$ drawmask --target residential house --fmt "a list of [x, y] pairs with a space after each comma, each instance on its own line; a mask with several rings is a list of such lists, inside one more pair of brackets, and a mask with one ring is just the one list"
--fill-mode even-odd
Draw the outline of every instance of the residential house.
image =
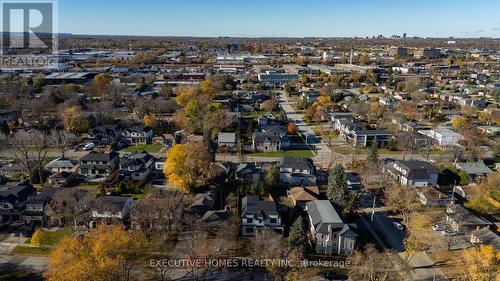
[[90, 129], [88, 133], [87, 142], [91, 142], [95, 144], [100, 146], [109, 145], [116, 142], [120, 141], [122, 135], [122, 131], [120, 125], [101, 125]]
[[51, 185], [62, 187], [67, 186], [76, 178], [77, 174], [76, 172], [72, 172], [62, 171], [63, 172], [56, 173], [50, 176], [49, 175], [48, 181]]
[[36, 189], [32, 185], [16, 184], [9, 183], [4, 185], [0, 185], [0, 221], [16, 221], [21, 219], [21, 215], [23, 210], [24, 210], [25, 204], [29, 197], [36, 193]]
[[217, 193], [214, 189], [205, 193], [202, 193], [196, 194], [192, 204], [191, 204], [189, 209], [201, 215], [203, 215], [207, 212], [213, 209], [214, 206], [217, 199]]
[[318, 186], [310, 186], [306, 187], [294, 187], [290, 189], [287, 193], [294, 206], [298, 206], [304, 208], [307, 202], [317, 200], [319, 197], [319, 190]]
[[218, 135], [218, 140], [217, 138], [219, 148], [224, 147], [231, 148], [231, 149], [236, 147], [236, 134], [234, 133], [226, 133], [220, 132]]
[[463, 171], [468, 174], [472, 182], [475, 182], [481, 179], [483, 179], [487, 177], [494, 172], [481, 161], [477, 161], [479, 162], [468, 163], [464, 162], [459, 162], [455, 163], [456, 168], [460, 171]]
[[390, 163], [387, 168], [387, 172], [396, 179], [396, 181], [404, 185], [419, 186], [436, 185], [438, 177], [439, 171], [437, 167], [430, 163], [425, 161], [415, 160], [403, 161], [405, 160], [397, 160]]
[[145, 151], [140, 152], [136, 152], [129, 154], [124, 155], [119, 162], [119, 173], [124, 176], [129, 177], [134, 180], [139, 181], [145, 180], [149, 175], [153, 169], [155, 161], [154, 157]]
[[341, 138], [343, 139], [351, 145], [357, 147], [371, 147], [373, 142], [377, 142], [377, 146], [382, 147], [386, 146], [392, 136], [391, 134], [383, 130], [376, 130], [368, 129], [363, 125], [352, 120], [348, 118], [341, 118], [333, 120], [333, 125], [334, 130], [338, 131]]
[[148, 144], [151, 143], [153, 136], [153, 132], [152, 128], [145, 126], [134, 126], [129, 128], [122, 131], [122, 136], [124, 141], [125, 141], [130, 145], [144, 144]]
[[241, 215], [241, 227], [243, 236], [255, 236], [258, 231], [265, 229], [272, 229], [279, 232], [283, 232], [283, 226], [281, 222], [281, 217], [277, 208], [276, 202], [272, 201], [265, 201], [257, 195], [248, 195], [242, 199], [241, 208], [242, 208]]
[[336, 255], [349, 255], [355, 250], [357, 233], [348, 224], [344, 223], [339, 214], [335, 209], [329, 200], [314, 200], [306, 203], [306, 210], [309, 220], [309, 228], [315, 251], [319, 254]]
[[97, 223], [102, 222], [108, 223], [113, 222], [118, 222], [125, 223], [129, 217], [130, 211], [132, 207], [134, 201], [132, 197], [114, 196], [101, 196], [96, 199], [91, 209], [91, 213], [92, 221], [90, 225], [91, 227], [96, 225]]
[[258, 131], [254, 132], [252, 138], [252, 147], [253, 151], [258, 152], [262, 152], [277, 151], [286, 150], [290, 145], [290, 141], [288, 137], [287, 127], [278, 125], [268, 125], [259, 127]]
[[225, 227], [225, 223], [228, 222], [232, 215], [232, 211], [228, 210], [217, 210], [213, 211], [208, 211], [204, 214], [202, 218], [198, 220], [198, 224], [199, 224], [213, 231], [216, 230], [220, 229]]
[[419, 200], [423, 205], [430, 206], [445, 206], [452, 202], [452, 198], [448, 195], [433, 187], [429, 186], [419, 186], [421, 187], [417, 187], [417, 195]]
[[119, 160], [116, 152], [112, 151], [107, 153], [103, 152], [91, 152], [80, 159], [79, 170], [80, 174], [91, 178], [104, 177], [108, 176], [117, 169]]
[[438, 145], [443, 146], [454, 146], [458, 145], [459, 139], [460, 141], [463, 137], [459, 134], [452, 131], [448, 129], [433, 129], [429, 130], [419, 130], [418, 132], [429, 137], [433, 139], [437, 142]]
[[478, 216], [462, 206], [457, 204], [447, 206], [447, 215], [446, 220], [451, 226], [453, 230], [460, 232], [467, 232], [477, 230], [484, 227], [489, 227], [492, 223], [483, 218]]
[[491, 245], [496, 251], [500, 251], [500, 235], [496, 232], [487, 227], [485, 227], [472, 231], [470, 238], [470, 242], [475, 245]]
[[315, 171], [315, 167], [311, 159], [307, 158], [301, 158], [285, 157], [281, 160], [280, 167], [280, 182], [284, 184], [295, 186], [310, 186], [316, 184], [317, 179]]
[[51, 173], [68, 172], [72, 173], [76, 171], [78, 162], [74, 160], [64, 157], [60, 157], [51, 161], [47, 164], [45, 165], [45, 169], [51, 172]]
[[25, 223], [30, 224], [36, 226], [46, 226], [53, 212], [49, 204], [54, 195], [58, 189], [54, 188], [46, 188], [39, 193], [33, 196], [30, 196], [26, 202], [25, 206], [25, 210], [22, 215]]

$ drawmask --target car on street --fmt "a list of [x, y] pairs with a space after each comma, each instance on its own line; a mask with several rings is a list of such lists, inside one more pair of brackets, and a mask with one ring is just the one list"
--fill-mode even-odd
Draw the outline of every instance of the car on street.
[[456, 231], [455, 233], [454, 231], [445, 229], [445, 230], [440, 231], [440, 233], [444, 236], [454, 236], [456, 235]]
[[393, 222], [393, 224], [397, 230], [398, 229], [399, 231], [403, 231], [404, 229], [403, 225], [401, 223], [397, 222]]
[[445, 227], [443, 225], [439, 224], [434, 224], [432, 227], [433, 230], [436, 231], [440, 231], [445, 230]]

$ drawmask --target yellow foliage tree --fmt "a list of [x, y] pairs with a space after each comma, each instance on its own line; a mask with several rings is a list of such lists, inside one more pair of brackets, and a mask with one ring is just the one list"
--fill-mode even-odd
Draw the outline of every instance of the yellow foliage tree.
[[70, 106], [64, 110], [62, 118], [63, 119], [64, 127], [66, 131], [76, 133], [76, 132], [80, 132], [86, 130], [90, 127], [89, 121], [84, 117], [82, 112], [80, 108], [77, 106]]
[[451, 123], [453, 127], [458, 129], [459, 128], [466, 128], [469, 124], [469, 122], [467, 118], [462, 116], [463, 117], [459, 117], [453, 118], [453, 119]]
[[31, 238], [31, 246], [33, 247], [37, 247], [39, 248], [44, 246], [46, 242], [46, 236], [44, 232], [42, 230], [38, 228], [39, 229], [36, 229]]
[[92, 82], [92, 86], [96, 95], [98, 96], [102, 96], [105, 94], [108, 89], [112, 79], [109, 75], [102, 73], [95, 76]]
[[192, 142], [194, 143], [178, 144], [175, 145], [167, 152], [164, 169], [164, 173], [169, 183], [173, 185], [183, 192], [187, 193], [195, 184], [208, 178], [209, 176], [209, 169], [211, 162], [211, 156], [205, 147], [200, 143]]
[[138, 232], [126, 232], [123, 226], [115, 225], [110, 226], [102, 225], [97, 228], [92, 230], [82, 238], [76, 237], [67, 237], [62, 239], [56, 246], [51, 253], [49, 257], [48, 269], [44, 275], [47, 281], [93, 280], [97, 281], [114, 280], [122, 279], [134, 262], [140, 263], [145, 249], [147, 247], [146, 240], [142, 234]]
[[191, 86], [181, 86], [176, 89], [176, 93], [177, 95], [176, 100], [177, 104], [183, 107], [186, 106], [189, 101], [197, 95], [199, 90], [197, 87]]
[[496, 251], [491, 245], [481, 245], [478, 249], [474, 248], [465, 250], [464, 251], [461, 256], [462, 266], [460, 267], [463, 271], [463, 280], [477, 281], [490, 280], [500, 280], [500, 252]]
[[143, 117], [143, 122], [145, 126], [148, 126], [153, 128], [158, 126], [158, 121], [153, 115], [149, 114], [148, 114]]

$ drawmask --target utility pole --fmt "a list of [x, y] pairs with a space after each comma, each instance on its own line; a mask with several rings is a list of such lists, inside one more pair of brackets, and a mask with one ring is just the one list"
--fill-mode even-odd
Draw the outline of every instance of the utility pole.
[[374, 214], [375, 210], [373, 209], [375, 209], [376, 199], [376, 195], [374, 195], [373, 200], [372, 209], [371, 218], [371, 222], [373, 222], [374, 218]]

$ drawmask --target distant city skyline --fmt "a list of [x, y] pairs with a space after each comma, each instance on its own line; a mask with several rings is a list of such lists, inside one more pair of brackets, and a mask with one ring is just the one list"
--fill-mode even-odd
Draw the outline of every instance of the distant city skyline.
[[465, 38], [488, 37], [500, 38], [500, 1], [478, 0], [474, 1], [464, 0], [412, 0], [404, 1], [382, 0], [324, 1], [316, 0], [305, 1], [293, 0], [267, 0], [239, 1], [217, 0], [206, 1], [198, 0], [150, 0], [146, 1], [132, 0], [110, 1], [88, 0], [84, 1], [68, 0], [59, 0], [59, 32], [64, 33], [96, 35], [186, 36], [213, 37], [223, 36], [234, 37], [363, 37], [401, 35], [406, 32], [407, 37], [448, 37]]

